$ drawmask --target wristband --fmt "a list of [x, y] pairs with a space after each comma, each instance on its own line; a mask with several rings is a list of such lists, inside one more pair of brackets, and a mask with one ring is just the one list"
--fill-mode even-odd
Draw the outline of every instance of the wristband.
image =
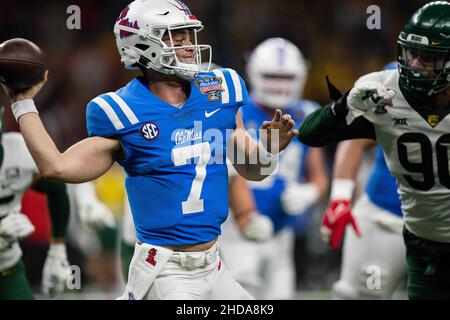
[[341, 199], [350, 200], [352, 197], [353, 191], [355, 186], [355, 182], [351, 179], [333, 179], [332, 185], [332, 189], [330, 199], [332, 200], [336, 200]]
[[12, 104], [11, 107], [14, 116], [17, 122], [18, 122], [20, 117], [28, 113], [34, 113], [38, 114], [38, 111], [32, 99], [23, 99], [25, 100], [20, 100]]
[[267, 150], [264, 145], [260, 142], [258, 147], [258, 151], [260, 159], [260, 163], [263, 164], [267, 164], [273, 162], [278, 161], [281, 152], [275, 155]]

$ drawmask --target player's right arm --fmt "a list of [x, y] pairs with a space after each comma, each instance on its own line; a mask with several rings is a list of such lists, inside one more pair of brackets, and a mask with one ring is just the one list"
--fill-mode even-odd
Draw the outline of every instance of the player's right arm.
[[58, 149], [45, 129], [39, 116], [34, 113], [29, 113], [19, 117], [19, 126], [29, 150], [42, 176], [46, 178], [53, 179], [70, 183], [79, 183], [92, 180], [104, 174], [114, 164], [114, 153], [121, 149], [121, 145], [117, 140], [100, 137], [89, 137], [75, 144], [62, 153]]
[[364, 139], [355, 139], [357, 140], [342, 141], [338, 146], [336, 150], [333, 171], [333, 177], [330, 201], [327, 209], [324, 214], [322, 222], [321, 231], [324, 240], [327, 241], [331, 248], [338, 248], [344, 235], [346, 225], [350, 223], [357, 235], [360, 235], [360, 231], [351, 211], [351, 201], [355, 183], [354, 183], [358, 170], [363, 158], [364, 151], [368, 148], [375, 145], [374, 140]]
[[10, 99], [13, 104], [13, 112], [18, 122], [28, 148], [41, 174], [45, 178], [53, 179], [73, 183], [79, 183], [92, 180], [104, 174], [112, 165], [115, 159], [115, 154], [121, 152], [121, 145], [118, 140], [95, 136], [87, 138], [75, 144], [63, 153], [60, 152], [47, 132], [36, 110], [33, 100], [36, 95], [41, 89], [47, 80], [47, 72], [43, 80], [31, 88], [20, 93], [16, 94], [7, 88], [5, 88]]

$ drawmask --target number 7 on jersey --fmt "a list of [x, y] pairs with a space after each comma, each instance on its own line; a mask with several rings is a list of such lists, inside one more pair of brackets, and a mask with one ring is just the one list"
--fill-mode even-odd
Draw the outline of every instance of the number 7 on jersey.
[[203, 199], [200, 199], [202, 189], [206, 176], [206, 167], [211, 157], [211, 150], [209, 142], [205, 142], [201, 143], [178, 148], [172, 149], [172, 157], [175, 167], [189, 164], [188, 160], [199, 157], [198, 162], [195, 167], [196, 174], [191, 186], [190, 192], [187, 200], [182, 202], [182, 210], [183, 214], [195, 213], [204, 211]]

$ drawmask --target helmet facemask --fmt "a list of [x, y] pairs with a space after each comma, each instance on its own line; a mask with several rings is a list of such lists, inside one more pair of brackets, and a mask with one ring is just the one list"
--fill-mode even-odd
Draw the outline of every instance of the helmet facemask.
[[[207, 45], [198, 45], [197, 33], [203, 29], [203, 27], [199, 28], [191, 28], [187, 29], [184, 25], [179, 27], [168, 27], [166, 33], [170, 41], [170, 45], [167, 45], [164, 41], [163, 51], [161, 58], [161, 65], [169, 70], [172, 70], [174, 74], [184, 79], [189, 80], [195, 77], [198, 72], [202, 72], [209, 71], [212, 59], [212, 53], [211, 46]], [[190, 33], [190, 39], [193, 44], [184, 46], [174, 44], [174, 33], [181, 30], [188, 30]], [[192, 49], [194, 52], [194, 56], [192, 62], [182, 62], [175, 52], [178, 50], [184, 50]], [[204, 59], [206, 54], [208, 60], [204, 61]], [[208, 53], [203, 54], [204, 50]]]
[[[131, 47], [122, 47], [122, 60], [127, 68], [134, 69], [139, 65], [147, 69], [151, 69], [169, 75], [175, 75], [186, 80], [193, 79], [198, 72], [208, 71], [211, 64], [212, 56], [211, 46], [207, 45], [199, 45], [197, 39], [197, 33], [204, 28], [195, 24], [191, 26], [187, 25], [173, 26], [166, 25], [164, 26], [154, 26], [149, 30], [141, 29], [136, 32], [135, 29], [125, 26], [118, 26], [118, 32], [122, 31], [136, 34], [135, 36], [139, 37], [138, 43]], [[185, 29], [189, 30], [192, 35], [193, 44], [184, 46], [175, 46], [173, 33]], [[175, 51], [182, 49], [190, 49], [194, 50], [194, 59], [192, 63], [181, 62]], [[166, 33], [170, 41], [169, 46], [164, 42], [163, 38]], [[206, 60], [203, 51], [208, 51]], [[202, 63], [207, 66], [207, 70], [202, 66]], [[125, 52], [127, 55], [124, 60]]]
[[443, 91], [450, 86], [450, 54], [448, 50], [444, 49], [430, 48], [405, 42], [399, 39], [398, 46], [398, 58], [400, 74], [400, 82], [405, 89], [410, 93], [420, 96], [430, 96]]
[[399, 83], [402, 90], [409, 95], [419, 98], [424, 98], [432, 96], [445, 90], [450, 86], [450, 3], [446, 1], [435, 1], [427, 3], [413, 14], [400, 33], [397, 41], [398, 45], [398, 63], [400, 76]]

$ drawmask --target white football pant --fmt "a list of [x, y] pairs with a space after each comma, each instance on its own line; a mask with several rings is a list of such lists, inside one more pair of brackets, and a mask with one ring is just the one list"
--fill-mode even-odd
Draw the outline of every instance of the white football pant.
[[129, 279], [124, 294], [118, 299], [133, 300], [204, 300], [208, 299], [221, 300], [242, 300], [253, 299], [242, 286], [237, 283], [226, 268], [220, 256], [217, 242], [210, 250], [198, 252], [187, 252], [173, 251], [162, 247], [146, 244], [140, 244], [136, 243], [134, 255], [130, 264]]
[[352, 228], [347, 227], [344, 241], [340, 280], [333, 285], [333, 292], [334, 298], [341, 299], [389, 299], [396, 288], [406, 277], [406, 251], [401, 232], [403, 222], [401, 218], [377, 206], [364, 194], [354, 205], [353, 214], [361, 231], [361, 237], [357, 237]]
[[273, 238], [266, 242], [262, 243], [248, 240], [241, 235], [236, 225], [232, 215], [230, 214], [227, 220], [222, 226], [221, 248], [222, 256], [227, 265], [228, 269], [236, 280], [253, 296], [257, 299], [290, 299], [294, 298], [296, 277], [295, 276], [295, 266], [293, 249], [295, 236], [292, 228], [286, 228], [275, 234]]

